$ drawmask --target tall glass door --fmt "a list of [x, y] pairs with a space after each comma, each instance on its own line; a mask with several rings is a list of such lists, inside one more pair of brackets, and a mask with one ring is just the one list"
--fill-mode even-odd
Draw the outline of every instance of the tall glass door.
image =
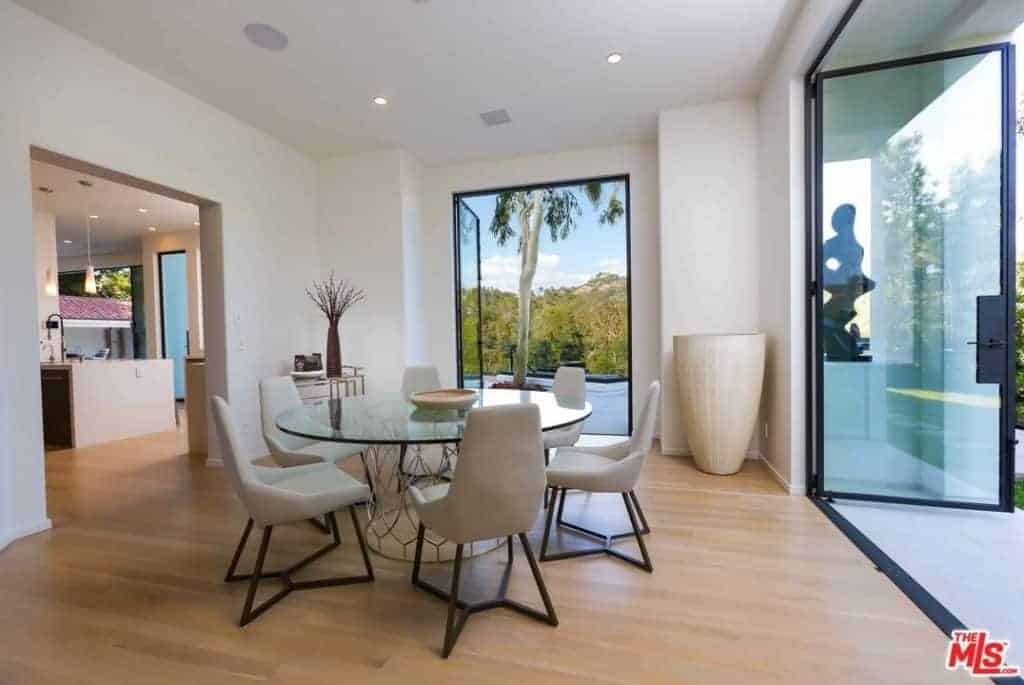
[[173, 360], [173, 377], [175, 397], [180, 400], [185, 398], [185, 357], [188, 353], [189, 340], [188, 321], [188, 290], [186, 252], [181, 252], [159, 253], [160, 303], [162, 342], [162, 357]]
[[459, 321], [459, 377], [460, 387], [484, 388], [482, 340], [482, 299], [480, 265], [480, 218], [460, 197], [455, 199], [456, 251], [458, 262], [458, 277], [456, 298]]
[[817, 490], [819, 495], [984, 508], [1009, 507], [1011, 418], [1012, 282], [1012, 48], [993, 46], [819, 74], [816, 83], [816, 284]]

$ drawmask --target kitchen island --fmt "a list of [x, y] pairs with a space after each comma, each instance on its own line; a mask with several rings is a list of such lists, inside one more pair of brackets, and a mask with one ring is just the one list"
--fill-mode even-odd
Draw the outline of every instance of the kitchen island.
[[175, 404], [172, 361], [168, 359], [116, 359], [41, 363], [42, 400], [44, 437], [47, 447], [80, 447], [174, 429], [175, 425]]

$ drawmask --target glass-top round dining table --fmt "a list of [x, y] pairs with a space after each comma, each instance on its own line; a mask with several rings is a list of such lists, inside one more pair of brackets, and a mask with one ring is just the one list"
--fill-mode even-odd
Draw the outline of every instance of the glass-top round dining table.
[[[368, 546], [388, 558], [407, 560], [413, 559], [419, 522], [414, 509], [406, 496], [408, 487], [413, 484], [421, 488], [450, 481], [468, 413], [474, 408], [514, 404], [536, 404], [540, 410], [542, 431], [571, 427], [586, 420], [592, 412], [591, 404], [583, 400], [541, 391], [526, 391], [489, 388], [477, 391], [477, 400], [469, 410], [428, 410], [417, 407], [399, 393], [374, 394], [325, 400], [292, 409], [277, 417], [276, 424], [285, 433], [313, 440], [363, 445], [362, 459], [373, 495], [367, 507], [366, 535]], [[445, 561], [454, 557], [455, 545], [427, 531], [423, 561]], [[504, 540], [489, 540], [466, 545], [465, 555], [481, 554], [501, 545]]]

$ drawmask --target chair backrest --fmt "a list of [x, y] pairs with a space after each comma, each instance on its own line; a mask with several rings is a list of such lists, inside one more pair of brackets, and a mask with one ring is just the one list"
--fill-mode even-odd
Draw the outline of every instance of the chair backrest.
[[259, 482], [252, 464], [241, 452], [241, 444], [230, 408], [227, 402], [219, 396], [213, 396], [211, 400], [212, 410], [217, 436], [219, 442], [222, 460], [227, 471], [233, 487], [247, 509], [252, 511], [247, 495], [250, 486]]
[[646, 455], [652, 447], [656, 421], [658, 413], [661, 390], [660, 382], [655, 380], [650, 385], [640, 412], [639, 421], [630, 439], [629, 454], [641, 453]]
[[553, 382], [551, 390], [556, 396], [563, 397], [568, 397], [578, 399], [585, 399], [586, 395], [586, 378], [584, 368], [562, 366], [557, 369]]
[[463, 542], [512, 535], [529, 530], [533, 525], [540, 507], [546, 480], [544, 467], [539, 408], [531, 403], [480, 408], [469, 412], [459, 457], [448, 495], [453, 526], [457, 533], [453, 540]]
[[272, 454], [279, 449], [294, 450], [310, 445], [313, 441], [284, 433], [277, 427], [276, 420], [283, 412], [302, 406], [302, 401], [294, 382], [290, 376], [267, 377], [260, 381], [261, 422], [263, 435]]
[[401, 391], [403, 397], [408, 398], [413, 394], [441, 389], [441, 383], [437, 367], [432, 365], [412, 365], [405, 368], [403, 373]]

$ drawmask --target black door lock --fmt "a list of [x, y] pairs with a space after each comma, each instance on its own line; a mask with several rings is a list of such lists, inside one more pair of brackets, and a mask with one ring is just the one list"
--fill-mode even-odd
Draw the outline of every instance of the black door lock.
[[1007, 345], [1007, 341], [990, 338], [986, 341], [968, 341], [966, 345], [977, 345], [983, 348], [990, 349], [994, 349], [1005, 348]]

